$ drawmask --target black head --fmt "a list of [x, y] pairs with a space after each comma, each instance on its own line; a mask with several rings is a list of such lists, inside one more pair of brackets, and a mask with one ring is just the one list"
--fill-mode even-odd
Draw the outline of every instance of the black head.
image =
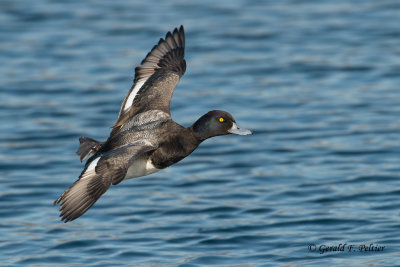
[[204, 115], [193, 124], [195, 125], [192, 126], [194, 133], [199, 140], [204, 140], [211, 137], [215, 136], [231, 134], [247, 135], [252, 133], [251, 131], [239, 128], [231, 114], [227, 112], [218, 110], [213, 110]]

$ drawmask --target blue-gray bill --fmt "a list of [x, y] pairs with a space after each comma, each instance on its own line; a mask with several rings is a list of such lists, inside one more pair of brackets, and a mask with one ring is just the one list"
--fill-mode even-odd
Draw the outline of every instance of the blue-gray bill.
[[236, 123], [233, 123], [232, 127], [227, 131], [230, 133], [240, 135], [248, 135], [252, 134], [252, 131], [245, 129], [240, 128]]

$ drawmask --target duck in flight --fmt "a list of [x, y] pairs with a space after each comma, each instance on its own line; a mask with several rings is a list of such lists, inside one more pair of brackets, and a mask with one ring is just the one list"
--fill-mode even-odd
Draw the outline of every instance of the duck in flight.
[[175, 88], [186, 69], [186, 62], [184, 58], [185, 40], [184, 29], [182, 25], [180, 28], [166, 34], [165, 39], [161, 39], [152, 49], [141, 63], [135, 70], [135, 76], [133, 85], [122, 103], [118, 117], [107, 140], [102, 143], [87, 137], [79, 138], [80, 146], [77, 153], [82, 161], [93, 154], [87, 161], [83, 170], [78, 180], [61, 194], [54, 204], [60, 204], [60, 216], [62, 221], [66, 222], [74, 220], [82, 215], [113, 185], [118, 185], [122, 180], [148, 175], [172, 165], [183, 159], [195, 150], [201, 142], [211, 137], [230, 134], [249, 135], [251, 131], [239, 128], [234, 119], [228, 112], [217, 110], [210, 111], [198, 119], [192, 126], [185, 128], [172, 120], [170, 112], [170, 102]]

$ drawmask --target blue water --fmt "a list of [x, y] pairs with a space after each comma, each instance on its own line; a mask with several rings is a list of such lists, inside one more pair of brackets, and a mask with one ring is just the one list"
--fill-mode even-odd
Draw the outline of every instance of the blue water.
[[[397, 0], [343, 1], [164, 1], [54, 1], [46, 0], [24, 1], [3, 0], [0, 7], [0, 265], [21, 266], [199, 266], [388, 266], [400, 264], [400, 4]], [[107, 138], [122, 101], [131, 85], [134, 70], [152, 46], [168, 31], [181, 24], [185, 25], [187, 71], [176, 90], [171, 104], [173, 119], [187, 127], [208, 110], [221, 109], [231, 112], [239, 124], [254, 131], [253, 136], [224, 136], [207, 140], [190, 156], [178, 164], [148, 177], [126, 181], [110, 189], [84, 216], [66, 225], [58, 219], [58, 209], [51, 204], [79, 175], [83, 167], [75, 153], [80, 135], [102, 140]], [[385, 246], [383, 251], [359, 252], [359, 244]], [[336, 246], [346, 243], [345, 251], [320, 253], [321, 246]], [[348, 252], [348, 245], [356, 245], [357, 250]]]

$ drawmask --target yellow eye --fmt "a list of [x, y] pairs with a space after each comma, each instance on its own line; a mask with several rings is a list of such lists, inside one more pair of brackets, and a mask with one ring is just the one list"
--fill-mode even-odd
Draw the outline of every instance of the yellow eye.
[[222, 122], [220, 123], [224, 122], [224, 118], [220, 117], [219, 120], [219, 122]]

